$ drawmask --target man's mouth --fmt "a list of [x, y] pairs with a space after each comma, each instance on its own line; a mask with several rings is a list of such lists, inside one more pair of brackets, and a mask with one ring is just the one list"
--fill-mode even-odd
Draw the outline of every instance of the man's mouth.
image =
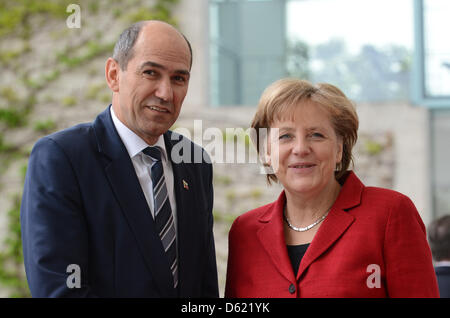
[[152, 110], [164, 113], [169, 113], [169, 111], [167, 109], [152, 105], [153, 106], [146, 106]]

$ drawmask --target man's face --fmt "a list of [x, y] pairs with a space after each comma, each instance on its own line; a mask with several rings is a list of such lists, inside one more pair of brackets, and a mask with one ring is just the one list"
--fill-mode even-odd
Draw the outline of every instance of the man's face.
[[114, 110], [119, 119], [130, 129], [150, 144], [154, 144], [158, 138], [170, 128], [178, 118], [182, 104], [187, 92], [190, 74], [189, 72], [191, 56], [185, 39], [176, 30], [164, 25], [152, 24], [143, 27], [133, 48], [134, 53], [125, 70], [118, 69], [118, 105], [114, 105]]

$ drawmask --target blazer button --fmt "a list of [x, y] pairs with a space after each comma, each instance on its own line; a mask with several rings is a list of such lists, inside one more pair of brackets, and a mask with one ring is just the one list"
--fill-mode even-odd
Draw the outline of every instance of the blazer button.
[[296, 292], [296, 288], [294, 284], [291, 284], [289, 287], [289, 291], [292, 295], [293, 294]]

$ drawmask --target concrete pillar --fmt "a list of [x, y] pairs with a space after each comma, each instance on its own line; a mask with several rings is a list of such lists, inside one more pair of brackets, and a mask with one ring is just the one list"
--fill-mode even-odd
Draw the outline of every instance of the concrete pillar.
[[191, 44], [193, 52], [193, 64], [191, 72], [191, 76], [188, 93], [184, 102], [182, 112], [198, 111], [207, 106], [209, 98], [208, 94], [209, 88], [209, 27], [208, 0], [181, 0], [174, 10], [174, 15], [178, 22], [178, 26], [181, 31], [187, 37]]

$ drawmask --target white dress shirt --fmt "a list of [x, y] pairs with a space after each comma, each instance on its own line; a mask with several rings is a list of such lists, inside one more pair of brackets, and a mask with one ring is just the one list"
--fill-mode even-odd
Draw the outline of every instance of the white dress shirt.
[[135, 171], [149, 207], [153, 218], [154, 216], [153, 187], [151, 177], [151, 167], [153, 163], [152, 158], [141, 152], [148, 146], [158, 146], [161, 151], [161, 157], [166, 185], [175, 225], [175, 229], [177, 229], [176, 206], [174, 191], [174, 177], [171, 163], [167, 155], [163, 136], [162, 134], [154, 145], [148, 145], [142, 138], [137, 135], [120, 121], [115, 114], [112, 106], [111, 105], [110, 110], [113, 122], [118, 133], [127, 150], [133, 164]]

